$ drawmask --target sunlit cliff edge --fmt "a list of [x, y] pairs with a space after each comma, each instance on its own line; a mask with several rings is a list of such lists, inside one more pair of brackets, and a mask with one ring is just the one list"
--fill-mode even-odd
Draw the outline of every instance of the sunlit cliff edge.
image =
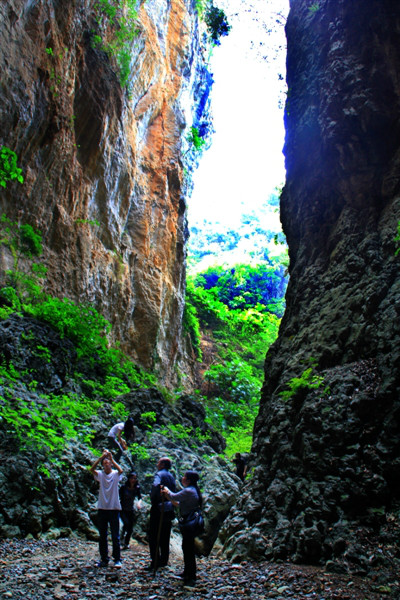
[[[0, 90], [0, 142], [17, 153], [25, 178], [24, 186], [9, 186], [0, 195], [0, 210], [12, 219], [35, 226], [43, 233], [45, 263], [48, 267], [47, 291], [76, 301], [92, 303], [112, 324], [114, 341], [142, 367], [156, 372], [165, 384], [177, 383], [180, 372], [190, 373], [190, 351], [182, 340], [187, 230], [186, 219], [186, 197], [193, 164], [186, 140], [188, 128], [208, 119], [210, 76], [205, 63], [197, 14], [190, 0], [148, 0], [140, 5], [138, 13], [138, 33], [131, 46], [130, 76], [125, 87], [120, 84], [115, 61], [93, 43], [93, 32], [99, 29], [93, 0], [59, 1], [12, 0], [0, 6], [1, 85]], [[108, 40], [113, 33], [103, 25], [102, 36]]]

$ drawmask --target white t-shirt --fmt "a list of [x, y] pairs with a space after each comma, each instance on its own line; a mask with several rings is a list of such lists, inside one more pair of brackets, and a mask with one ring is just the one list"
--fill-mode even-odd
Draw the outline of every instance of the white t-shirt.
[[96, 508], [103, 510], [121, 510], [121, 506], [119, 498], [119, 490], [118, 483], [122, 477], [117, 470], [112, 470], [111, 473], [107, 474], [103, 471], [94, 471], [94, 477], [100, 484], [98, 504]]
[[111, 428], [108, 434], [108, 437], [112, 437], [115, 439], [117, 439], [118, 435], [118, 433], [124, 429], [124, 422], [120, 422], [122, 423], [118, 423]]

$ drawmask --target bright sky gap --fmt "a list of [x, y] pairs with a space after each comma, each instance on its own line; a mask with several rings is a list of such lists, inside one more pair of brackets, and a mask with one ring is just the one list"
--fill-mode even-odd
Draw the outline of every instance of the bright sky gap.
[[288, 0], [220, 0], [214, 3], [224, 10], [232, 27], [228, 36], [221, 38], [221, 45], [214, 48], [209, 67], [215, 78], [212, 93], [212, 106], [214, 133], [211, 147], [205, 152], [193, 177], [194, 187], [189, 203], [189, 222], [191, 226], [206, 219], [234, 227], [240, 221], [241, 215], [260, 208], [277, 186], [281, 186], [285, 179], [284, 158], [282, 152], [284, 137], [283, 116], [286, 86], [285, 79], [286, 44], [284, 25], [289, 8]]

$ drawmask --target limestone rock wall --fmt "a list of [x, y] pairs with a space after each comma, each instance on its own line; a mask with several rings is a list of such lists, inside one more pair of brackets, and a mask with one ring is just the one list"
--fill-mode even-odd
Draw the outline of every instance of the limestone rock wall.
[[[381, 559], [393, 562], [399, 529], [400, 473], [400, 256], [395, 257], [397, 225], [400, 219], [400, 5], [388, 0], [292, 0], [286, 29], [288, 42], [287, 72], [286, 137], [285, 148], [287, 179], [281, 202], [281, 217], [290, 252], [290, 281], [286, 297], [287, 305], [278, 340], [267, 355], [260, 413], [255, 424], [253, 452], [255, 469], [253, 476], [222, 534], [226, 553], [233, 557], [253, 556], [328, 563], [333, 569], [350, 568], [362, 573], [375, 568]], [[376, 547], [380, 542], [381, 554], [377, 560]]]
[[[47, 290], [80, 302], [90, 301], [112, 323], [114, 335], [126, 352], [143, 367], [156, 370], [167, 385], [176, 381], [178, 368], [187, 369], [188, 353], [182, 346], [181, 333], [185, 279], [185, 244], [187, 239], [185, 178], [191, 169], [190, 154], [185, 146], [186, 128], [202, 118], [207, 120], [208, 96], [211, 80], [203, 59], [198, 20], [191, 0], [148, 0], [140, 5], [138, 25], [140, 33], [132, 45], [131, 76], [125, 89], [120, 86], [115, 59], [93, 45], [93, 31], [98, 31], [94, 0], [11, 0], [0, 4], [0, 143], [16, 151], [25, 177], [24, 185], [10, 184], [0, 193], [0, 210], [10, 218], [36, 226], [43, 234], [48, 271]], [[112, 38], [112, 29], [103, 28], [100, 33], [106, 40]]]

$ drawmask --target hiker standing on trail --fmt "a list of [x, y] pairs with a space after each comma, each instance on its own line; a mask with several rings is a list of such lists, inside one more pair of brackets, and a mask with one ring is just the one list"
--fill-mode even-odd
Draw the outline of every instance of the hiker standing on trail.
[[162, 489], [162, 494], [176, 506], [179, 506], [180, 517], [180, 528], [182, 535], [182, 548], [184, 560], [184, 572], [180, 575], [183, 579], [185, 585], [191, 586], [195, 585], [196, 579], [195, 538], [198, 532], [191, 527], [184, 525], [193, 517], [193, 513], [200, 510], [203, 502], [202, 495], [198, 486], [199, 474], [195, 471], [186, 471], [182, 479], [182, 483], [183, 489], [175, 494], [165, 486]]
[[239, 452], [235, 454], [235, 459], [234, 457], [233, 461], [236, 466], [236, 475], [244, 482], [246, 474], [247, 474], [247, 464], [245, 459]]
[[123, 543], [123, 550], [128, 549], [133, 529], [135, 518], [134, 500], [138, 498], [138, 507], [140, 507], [141, 492], [136, 473], [132, 472], [128, 475], [126, 482], [120, 487], [119, 494], [121, 506], [121, 511], [120, 515], [123, 525], [121, 536]]
[[171, 460], [167, 457], [161, 457], [157, 464], [157, 472], [154, 478], [150, 494], [151, 503], [149, 533], [149, 541], [151, 562], [147, 570], [154, 570], [167, 565], [169, 558], [169, 547], [172, 522], [174, 515], [174, 509], [171, 501], [165, 499], [161, 494], [161, 486], [167, 486], [171, 491], [176, 492], [175, 478], [169, 471], [172, 465]]
[[[102, 454], [93, 464], [90, 468], [95, 480], [99, 482], [100, 486], [99, 491], [97, 524], [100, 536], [99, 543], [100, 561], [98, 567], [107, 567], [109, 562], [107, 537], [108, 529], [108, 525], [110, 525], [112, 540], [112, 556], [114, 560], [114, 566], [121, 569], [120, 552], [119, 529], [119, 512], [121, 509], [118, 486], [122, 473], [122, 469], [114, 460], [109, 450], [104, 450]], [[101, 461], [103, 470], [97, 470], [97, 467]]]
[[[114, 425], [110, 430], [108, 434], [108, 443], [111, 448], [116, 450], [115, 455], [115, 460], [118, 462], [120, 459], [123, 451], [127, 449], [127, 442], [131, 440], [134, 441], [135, 437], [134, 428], [134, 421], [132, 417], [128, 417], [128, 419], [124, 422], [120, 422]], [[122, 438], [122, 434], [124, 434], [125, 439]]]

